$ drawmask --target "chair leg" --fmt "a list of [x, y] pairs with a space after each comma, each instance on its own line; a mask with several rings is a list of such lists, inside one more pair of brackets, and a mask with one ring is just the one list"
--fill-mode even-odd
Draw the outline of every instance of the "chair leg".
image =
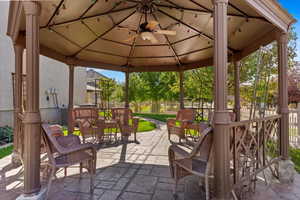
[[210, 198], [209, 183], [209, 177], [206, 173], [205, 178], [205, 186], [206, 200], [209, 200]]
[[134, 140], [136, 144], [137, 142], [136, 131], [135, 133], [134, 131]]
[[93, 194], [94, 190], [94, 177], [95, 173], [94, 164], [93, 160], [90, 160], [89, 163], [89, 167], [90, 171], [89, 169], [90, 179], [90, 194]]
[[47, 191], [46, 195], [46, 199], [48, 199], [48, 197], [50, 190], [52, 182], [52, 180], [56, 171], [55, 167], [52, 167], [51, 170], [50, 176], [48, 182]]
[[67, 175], [67, 167], [65, 167], [64, 170], [64, 177], [68, 176]]
[[176, 199], [177, 196], [177, 192], [178, 182], [178, 177], [177, 173], [178, 173], [177, 165], [175, 163], [174, 168], [174, 176], [175, 182], [173, 191], [173, 195]]
[[80, 173], [80, 178], [82, 178], [83, 167], [83, 163], [80, 163], [79, 171]]

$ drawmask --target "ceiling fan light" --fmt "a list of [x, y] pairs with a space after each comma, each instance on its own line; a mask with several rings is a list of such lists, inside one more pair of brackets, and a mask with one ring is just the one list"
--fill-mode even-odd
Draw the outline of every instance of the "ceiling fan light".
[[141, 34], [141, 38], [144, 40], [151, 40], [152, 37], [152, 33], [148, 32], [142, 32]]

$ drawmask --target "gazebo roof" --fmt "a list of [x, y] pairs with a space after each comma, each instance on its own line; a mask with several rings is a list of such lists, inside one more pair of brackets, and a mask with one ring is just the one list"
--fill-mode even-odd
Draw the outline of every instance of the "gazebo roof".
[[[41, 54], [69, 64], [122, 71], [173, 71], [191, 69], [211, 65], [213, 61], [213, 6], [210, 0], [153, 0], [151, 4], [153, 11], [147, 15], [148, 20], [157, 20], [161, 29], [176, 30], [176, 36], [155, 35], [159, 42], [155, 45], [138, 37], [130, 42], [126, 40], [134, 34], [125, 27], [135, 30], [139, 30], [139, 25], [145, 21], [145, 15], [138, 10], [142, 2], [138, 0], [95, 0], [53, 0], [51, 1], [41, 1], [40, 30], [40, 44]], [[247, 0], [243, 1], [237, 0], [230, 0], [228, 12], [228, 53], [240, 59], [259, 48], [261, 45], [265, 45], [275, 40], [277, 31], [287, 32], [290, 26], [295, 20], [274, 0]], [[14, 40], [25, 37], [25, 17], [20, 1], [11, 1], [8, 30], [8, 34]]]

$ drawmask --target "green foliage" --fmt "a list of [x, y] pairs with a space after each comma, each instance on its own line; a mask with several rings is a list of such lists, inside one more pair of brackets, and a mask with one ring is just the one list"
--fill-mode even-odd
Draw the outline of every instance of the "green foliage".
[[295, 169], [299, 174], [300, 172], [300, 149], [292, 148], [290, 148], [290, 156], [292, 161], [293, 161], [295, 165]]
[[146, 132], [151, 131], [155, 129], [156, 129], [156, 124], [153, 123], [145, 120], [140, 120], [138, 127], [138, 132]]
[[0, 149], [0, 159], [1, 159], [11, 154], [13, 150], [13, 145]]
[[[258, 103], [265, 103], [271, 105], [275, 105], [277, 100], [278, 92], [278, 47], [277, 42], [273, 42], [273, 43], [257, 51], [245, 58], [241, 62], [241, 71], [240, 75], [241, 93], [241, 97], [246, 104], [256, 101]], [[296, 48], [296, 43], [297, 37], [296, 33], [293, 27], [289, 33], [288, 54], [288, 62], [290, 70], [295, 66]], [[233, 65], [229, 65], [229, 75], [228, 82], [229, 94], [234, 95], [234, 71]], [[256, 85], [256, 97], [254, 100], [253, 98], [255, 86]], [[259, 79], [255, 82], [255, 77], [259, 74]]]
[[166, 122], [168, 118], [175, 118], [176, 116], [177, 115], [167, 114], [157, 114], [141, 113], [134, 113], [134, 116], [142, 117], [146, 118], [153, 119], [163, 122]]
[[135, 111], [140, 112], [141, 110], [141, 103], [147, 101], [152, 101], [151, 111], [155, 113], [160, 113], [160, 101], [165, 100], [169, 100], [169, 101], [173, 100], [178, 99], [179, 95], [179, 88], [178, 77], [177, 73], [173, 72], [147, 72], [143, 73], [133, 73], [130, 75], [129, 88], [129, 101], [134, 105]]
[[201, 98], [201, 99], [205, 99], [208, 101], [212, 101], [213, 97], [213, 79], [214, 77], [213, 72], [213, 68], [211, 67], [204, 67], [206, 68], [201, 68], [192, 70], [185, 72], [185, 96], [193, 100]]

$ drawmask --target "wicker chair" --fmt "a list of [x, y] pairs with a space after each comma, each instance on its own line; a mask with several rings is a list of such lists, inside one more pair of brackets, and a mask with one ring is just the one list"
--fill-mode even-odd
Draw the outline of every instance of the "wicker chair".
[[137, 142], [136, 135], [138, 127], [139, 119], [134, 117], [133, 116], [131, 109], [125, 108], [113, 108], [112, 111], [112, 119], [116, 121], [118, 123], [122, 137], [122, 138], [126, 137], [127, 138], [132, 134], [134, 134], [134, 141]]
[[186, 152], [186, 151], [174, 144], [169, 147], [169, 157], [171, 177], [175, 179], [174, 196], [176, 196], [177, 185], [179, 180], [189, 175], [196, 175], [201, 177], [205, 179], [205, 183], [206, 197], [207, 200], [209, 199], [209, 183], [211, 164], [211, 160], [213, 140], [212, 128], [210, 127], [204, 130], [201, 137], [194, 147], [191, 153]]
[[99, 134], [104, 134], [100, 129], [99, 131], [98, 122], [99, 118], [98, 109], [96, 108], [92, 108], [89, 107], [85, 108], [77, 108], [73, 109], [73, 115], [76, 126], [78, 126], [80, 131], [82, 135], [83, 143], [84, 143], [89, 139], [91, 139], [92, 142], [94, 142], [100, 137]]
[[[180, 109], [177, 114], [175, 119], [167, 119], [168, 137], [171, 142], [171, 134], [174, 134], [178, 136], [179, 138], [180, 143], [181, 141], [181, 139], [185, 139], [186, 138], [185, 131], [190, 125], [192, 125], [195, 119], [196, 115], [196, 110], [194, 109]], [[179, 125], [175, 124], [179, 121]]]
[[[65, 168], [76, 164], [80, 164], [80, 176], [83, 168], [87, 169], [90, 175], [90, 193], [93, 193], [94, 183], [94, 177], [96, 170], [96, 150], [92, 144], [81, 144], [78, 136], [73, 135], [63, 136], [61, 129], [60, 132], [57, 125], [52, 126], [47, 124], [42, 125], [43, 130], [42, 133], [43, 141], [45, 145], [47, 153], [48, 158], [48, 162], [47, 164], [51, 171], [48, 182], [47, 197], [51, 187], [52, 179], [55, 176], [56, 172], [59, 168]], [[66, 170], [65, 173], [66, 176]]]

